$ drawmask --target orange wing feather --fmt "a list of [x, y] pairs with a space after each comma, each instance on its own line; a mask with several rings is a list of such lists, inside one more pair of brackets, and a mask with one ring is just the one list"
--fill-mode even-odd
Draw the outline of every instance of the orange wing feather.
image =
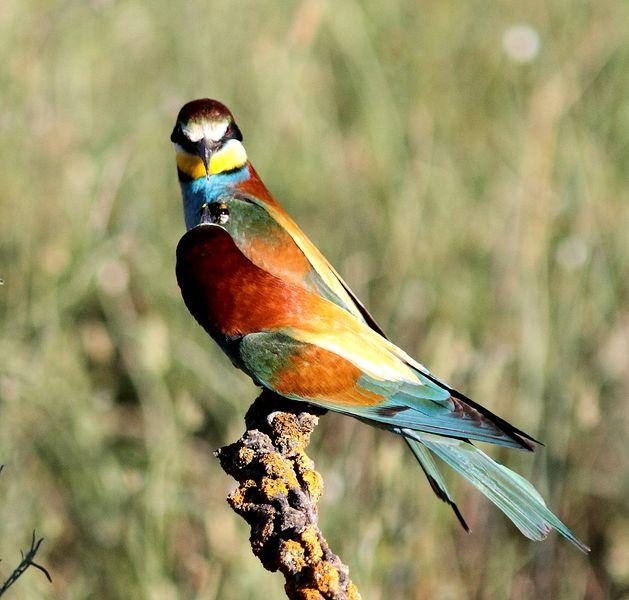
[[357, 381], [362, 374], [361, 370], [349, 361], [323, 348], [309, 344], [305, 344], [288, 359], [285, 367], [276, 371], [271, 382], [275, 390], [281, 394], [296, 396], [344, 406], [371, 406], [380, 404], [383, 400], [382, 396], [358, 387]]

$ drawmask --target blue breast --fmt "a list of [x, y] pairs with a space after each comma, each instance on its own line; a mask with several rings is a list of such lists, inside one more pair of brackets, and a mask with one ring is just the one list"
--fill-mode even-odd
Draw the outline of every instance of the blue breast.
[[246, 165], [240, 169], [225, 173], [221, 173], [213, 175], [208, 179], [204, 177], [188, 182], [181, 182], [180, 185], [182, 192], [185, 224], [188, 230], [194, 227], [199, 223], [201, 212], [201, 208], [205, 203], [209, 203], [231, 191], [229, 190], [251, 177]]

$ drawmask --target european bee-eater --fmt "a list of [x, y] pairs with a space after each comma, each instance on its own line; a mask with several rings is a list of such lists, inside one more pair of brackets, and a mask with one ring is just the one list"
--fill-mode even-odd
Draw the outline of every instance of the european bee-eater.
[[175, 147], [187, 230], [177, 249], [177, 278], [188, 309], [236, 365], [260, 385], [292, 400], [306, 402], [353, 416], [402, 435], [412, 449], [436, 494], [453, 508], [462, 525], [468, 529], [431, 455], [436, 455], [469, 480], [494, 503], [531, 539], [542, 540], [553, 527], [584, 550], [588, 550], [548, 508], [532, 485], [476, 448], [471, 440], [530, 450], [537, 441], [444, 383], [391, 342], [331, 265], [272, 197], [247, 159], [242, 136], [229, 109], [217, 101], [204, 99], [188, 103], [180, 111], [171, 139]]
[[367, 322], [377, 331], [381, 330], [353, 293], [316, 247], [281, 207], [269, 192], [248, 160], [241, 132], [228, 108], [215, 100], [202, 99], [190, 102], [181, 109], [171, 136], [176, 154], [178, 176], [182, 192], [186, 227], [190, 229], [199, 223], [203, 208], [208, 203], [214, 211], [220, 211], [220, 204], [228, 204], [232, 217], [224, 223], [241, 249], [253, 262], [271, 273], [294, 282], [335, 302]]

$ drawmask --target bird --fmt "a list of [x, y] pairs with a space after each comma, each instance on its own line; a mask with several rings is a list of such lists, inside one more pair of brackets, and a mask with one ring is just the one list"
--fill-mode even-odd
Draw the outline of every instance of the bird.
[[377, 323], [327, 260], [274, 198], [263, 183], [247, 157], [242, 134], [230, 110], [222, 103], [209, 99], [198, 99], [185, 104], [179, 113], [170, 138], [175, 149], [178, 177], [183, 200], [184, 218], [187, 230], [199, 223], [203, 209], [208, 204], [216, 213], [229, 208], [233, 217], [224, 223], [245, 254], [256, 264], [276, 275], [294, 282], [337, 303], [366, 322], [378, 332], [383, 333]]
[[214, 99], [198, 99], [183, 105], [172, 133], [187, 230], [177, 246], [177, 279], [186, 307], [234, 363], [257, 384], [290, 400], [305, 402], [354, 417], [403, 436], [418, 461], [436, 495], [451, 507], [465, 531], [470, 531], [435, 462], [435, 456], [460, 473], [505, 513], [524, 535], [533, 540], [543, 540], [553, 528], [584, 551], [590, 550], [547, 507], [536, 489], [522, 477], [489, 457], [473, 443], [483, 442], [532, 451], [539, 442], [437, 378], [434, 374], [391, 342], [351, 289], [268, 191], [248, 159], [241, 132], [229, 108]]

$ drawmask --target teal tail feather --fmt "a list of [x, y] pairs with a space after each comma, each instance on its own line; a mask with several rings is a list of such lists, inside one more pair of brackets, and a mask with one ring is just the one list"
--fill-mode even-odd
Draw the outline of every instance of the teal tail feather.
[[437, 495], [453, 507], [458, 516], [458, 511], [431, 457], [426, 461], [427, 449], [463, 476], [508, 516], [509, 518], [526, 537], [537, 541], [545, 539], [551, 529], [555, 529], [584, 552], [589, 552], [589, 548], [582, 542], [547, 508], [543, 499], [534, 487], [521, 476], [496, 462], [483, 452], [470, 443], [462, 440], [421, 433], [407, 429], [398, 429], [399, 433], [404, 436], [427, 476]]
[[469, 533], [470, 529], [460, 511], [449, 491], [445, 482], [429, 450], [416, 440], [405, 436], [404, 438], [424, 472], [432, 489], [437, 497], [449, 505], [450, 505], [463, 528]]

